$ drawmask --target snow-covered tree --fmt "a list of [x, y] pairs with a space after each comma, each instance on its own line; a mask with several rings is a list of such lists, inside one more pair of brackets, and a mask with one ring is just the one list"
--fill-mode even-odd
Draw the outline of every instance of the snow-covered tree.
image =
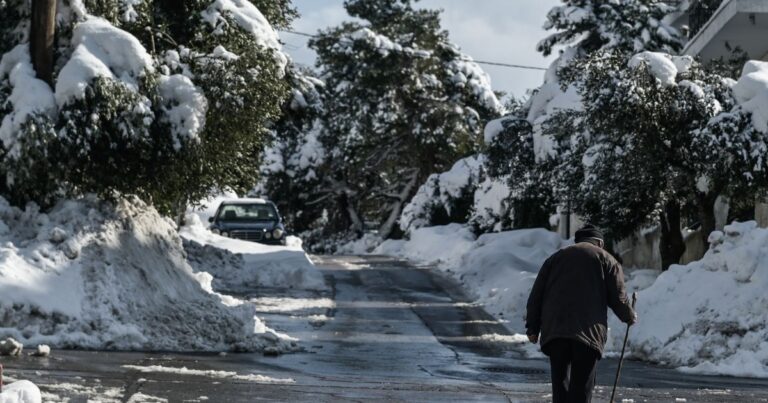
[[318, 137], [322, 129], [323, 97], [324, 83], [313, 76], [310, 71], [303, 71], [292, 64], [287, 71], [292, 95], [284, 105], [282, 116], [271, 128], [272, 139], [270, 145], [265, 149], [262, 167], [262, 181], [253, 193], [269, 196], [277, 205], [290, 230], [299, 233], [314, 229], [313, 225], [321, 218], [327, 205], [327, 195], [323, 194], [323, 172], [325, 160], [325, 151]]
[[380, 237], [392, 236], [403, 207], [432, 172], [438, 172], [452, 165], [456, 160], [477, 150], [484, 123], [501, 112], [502, 107], [491, 89], [488, 77], [481, 68], [449, 41], [447, 32], [441, 29], [438, 11], [413, 8], [410, 0], [347, 0], [345, 6], [350, 15], [364, 21], [347, 23], [322, 32], [311, 44], [317, 51], [321, 77], [326, 83], [324, 126], [319, 137], [326, 151], [328, 168], [324, 179], [332, 201], [331, 221], [337, 224], [335, 230], [362, 233], [366, 221], [378, 222]]
[[[29, 58], [29, 2], [20, 0], [1, 1], [0, 37], [6, 39], [0, 73], [0, 103], [7, 113], [0, 129], [4, 170], [3, 193], [15, 202], [36, 201], [47, 205], [56, 194], [94, 192], [106, 197], [129, 193], [138, 194], [167, 212], [180, 211], [189, 200], [198, 200], [216, 189], [227, 188], [244, 191], [256, 184], [261, 151], [267, 137], [267, 125], [278, 118], [288, 87], [285, 79], [286, 57], [281, 51], [277, 36], [265, 15], [284, 27], [295, 13], [287, 1], [202, 0], [188, 1], [118, 0], [72, 0], [59, 2], [53, 88], [36, 78]], [[34, 185], [30, 183], [55, 184], [52, 188]]]
[[566, 181], [577, 212], [621, 238], [642, 226], [660, 222], [662, 235], [661, 250], [663, 268], [678, 262], [686, 248], [680, 230], [687, 215], [694, 215], [700, 224], [704, 240], [715, 228], [714, 204], [718, 196], [752, 194], [767, 184], [764, 179], [766, 144], [764, 135], [752, 129], [742, 110], [724, 115], [720, 113], [734, 108], [736, 104], [730, 89], [733, 81], [708, 72], [689, 57], [670, 56], [662, 53], [642, 52], [627, 60], [622, 54], [599, 54], [579, 62], [563, 73], [565, 80], [576, 83], [583, 98], [582, 133], [570, 141], [573, 146], [561, 166], [580, 166], [575, 176]]
[[555, 174], [565, 170], [578, 178], [578, 168], [561, 163], [568, 157], [572, 135], [581, 133], [580, 121], [577, 117], [582, 108], [580, 95], [576, 83], [561, 83], [559, 74], [561, 70], [595, 53], [610, 51], [628, 56], [642, 50], [678, 50], [683, 43], [681, 34], [667, 22], [668, 16], [677, 9], [665, 1], [626, 0], [614, 1], [564, 0], [563, 5], [555, 7], [548, 14], [545, 28], [556, 31], [538, 44], [538, 50], [547, 55], [557, 48], [561, 48], [560, 56], [552, 63], [545, 75], [544, 83], [534, 91], [526, 103], [512, 109], [509, 115], [490, 123], [486, 129], [487, 157], [489, 171], [494, 178], [507, 181], [510, 192], [510, 203], [514, 206], [516, 221], [513, 226], [546, 225], [548, 216], [559, 206], [566, 207], [569, 203], [568, 189]]
[[563, 5], [555, 7], [549, 11], [544, 29], [557, 31], [538, 43], [537, 49], [545, 55], [549, 55], [555, 47], [574, 44], [582, 55], [609, 49], [625, 53], [636, 53], [646, 50], [664, 51], [670, 53], [679, 50], [684, 43], [680, 33], [666, 21], [669, 15], [678, 10], [672, 1], [652, 0], [563, 0]]

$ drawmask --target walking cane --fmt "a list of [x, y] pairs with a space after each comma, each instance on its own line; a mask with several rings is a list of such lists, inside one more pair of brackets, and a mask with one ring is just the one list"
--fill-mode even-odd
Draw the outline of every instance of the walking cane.
[[[629, 330], [632, 325], [628, 324], [627, 327], [623, 343], [620, 359], [618, 366], [616, 375], [610, 400], [610, 403], [614, 403], [614, 398], [623, 362], [626, 347], [628, 338]], [[635, 291], [632, 295], [632, 309], [634, 310], [637, 299], [637, 294]]]

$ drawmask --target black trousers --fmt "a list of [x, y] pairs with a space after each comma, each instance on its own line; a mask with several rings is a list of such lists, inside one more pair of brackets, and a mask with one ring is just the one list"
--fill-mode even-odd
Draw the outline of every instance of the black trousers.
[[544, 352], [549, 356], [551, 365], [551, 373], [553, 396], [553, 403], [582, 403], [591, 402], [596, 373], [597, 364], [601, 356], [598, 351], [576, 340], [568, 339], [555, 339], [548, 342], [543, 348]]

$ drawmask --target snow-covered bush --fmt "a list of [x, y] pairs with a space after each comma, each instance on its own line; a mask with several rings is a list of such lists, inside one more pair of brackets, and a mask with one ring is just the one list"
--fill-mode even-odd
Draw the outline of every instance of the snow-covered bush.
[[498, 231], [511, 228], [513, 224], [513, 211], [510, 197], [511, 193], [505, 180], [495, 179], [489, 176], [486, 166], [486, 155], [481, 154], [458, 160], [451, 169], [443, 173], [431, 175], [404, 209], [400, 219], [400, 226], [404, 233], [410, 233], [417, 228], [455, 223], [469, 223], [476, 232]]
[[482, 156], [473, 156], [462, 159], [455, 163], [451, 169], [441, 174], [432, 174], [418, 190], [415, 195], [404, 209], [400, 221], [400, 227], [405, 232], [425, 226], [443, 225], [453, 222], [463, 223], [468, 220], [473, 200], [474, 191], [481, 180]]
[[[15, 205], [33, 200], [48, 208], [59, 195], [93, 192], [107, 198], [119, 194], [137, 194], [167, 213], [184, 208], [189, 200], [199, 200], [217, 188], [251, 189], [257, 180], [259, 162], [268, 124], [275, 120], [287, 91], [285, 79], [286, 56], [281, 52], [277, 34], [253, 2], [228, 0], [177, 2], [74, 0], [60, 3], [57, 12], [55, 62], [51, 86], [37, 78], [29, 56], [29, 1], [0, 2], [0, 35], [5, 39], [0, 67], [0, 107], [5, 114], [0, 131], [3, 173], [0, 189]], [[259, 1], [257, 5], [279, 25], [284, 27], [294, 13], [287, 1], [274, 2]]]
[[[744, 124], [744, 120], [721, 117], [722, 112], [731, 110], [737, 104], [729, 89], [734, 81], [709, 72], [690, 58], [644, 51], [634, 56], [627, 62], [623, 55], [599, 54], [579, 62], [562, 73], [566, 80], [577, 85], [583, 98], [584, 111], [580, 113], [582, 135], [571, 137], [562, 166], [579, 168], [569, 172], [566, 168], [557, 170], [577, 212], [620, 237], [629, 235], [633, 230], [660, 221], [662, 231], [661, 254], [664, 269], [679, 260], [686, 247], [679, 229], [688, 215], [696, 215], [706, 236], [715, 229], [715, 201], [720, 194], [736, 200], [750, 198], [768, 185], [764, 173], [768, 138]], [[730, 132], [740, 128], [745, 135]]]

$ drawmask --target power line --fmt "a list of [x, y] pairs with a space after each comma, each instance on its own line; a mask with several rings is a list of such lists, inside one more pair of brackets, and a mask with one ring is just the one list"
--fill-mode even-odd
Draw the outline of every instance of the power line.
[[[548, 69], [541, 67], [524, 65], [508, 63], [476, 60], [470, 60], [476, 62], [474, 63], [503, 67], [523, 69], [545, 71]], [[318, 36], [311, 34], [297, 31], [289, 30], [279, 30], [283, 32], [310, 38], [315, 38]]]

